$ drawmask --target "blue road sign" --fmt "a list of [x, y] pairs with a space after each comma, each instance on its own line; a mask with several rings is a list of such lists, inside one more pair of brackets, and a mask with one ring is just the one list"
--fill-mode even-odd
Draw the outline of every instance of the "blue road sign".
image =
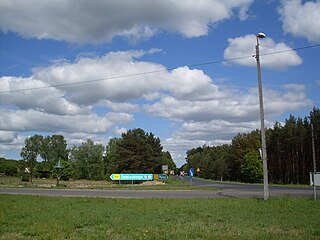
[[194, 168], [190, 168], [189, 171], [189, 176], [192, 177], [194, 176], [194, 172], [195, 172]]
[[119, 180], [124, 181], [128, 180], [147, 181], [153, 180], [153, 174], [113, 174], [109, 177], [113, 180]]

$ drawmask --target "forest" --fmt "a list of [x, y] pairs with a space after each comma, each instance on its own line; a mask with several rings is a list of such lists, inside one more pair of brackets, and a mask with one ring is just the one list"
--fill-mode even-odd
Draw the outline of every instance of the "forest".
[[[303, 118], [299, 117], [297, 118], [291, 115], [283, 124], [276, 122], [273, 127], [266, 130], [267, 156], [269, 182], [279, 184], [309, 184], [309, 172], [313, 172], [313, 166], [312, 127], [313, 126], [316, 166], [320, 167], [320, 109], [314, 108], [310, 113], [310, 115]], [[223, 179], [233, 181], [252, 182], [262, 182], [262, 163], [259, 151], [260, 146], [260, 130], [255, 130], [248, 133], [237, 134], [232, 140], [231, 144], [210, 147], [206, 146], [198, 147], [187, 151], [186, 164], [182, 169], [187, 170], [192, 167], [201, 169], [199, 175], [204, 178], [219, 180]]]
[[[61, 178], [65, 180], [71, 179], [83, 179], [96, 180], [107, 179], [111, 173], [161, 173], [163, 165], [168, 165], [170, 169], [178, 172], [170, 153], [163, 150], [160, 139], [152, 133], [147, 133], [142, 129], [137, 129], [129, 130], [119, 138], [113, 138], [104, 146], [89, 139], [80, 145], [68, 149], [66, 141], [62, 135], [42, 136], [38, 134], [25, 139], [25, 145], [21, 151], [22, 161], [13, 161], [0, 158], [0, 173], [11, 176], [23, 176], [31, 181], [33, 177], [56, 177], [56, 172], [55, 166], [60, 159], [63, 166]], [[304, 118], [291, 116], [283, 123], [277, 122], [270, 128], [266, 129], [268, 174], [270, 183], [285, 184], [309, 184], [309, 172], [313, 172], [313, 151], [312, 140], [314, 140], [316, 166], [320, 167], [320, 112], [319, 108], [315, 108]], [[253, 183], [262, 182], [262, 163], [259, 151], [260, 145], [260, 130], [255, 130], [248, 133], [240, 133], [234, 136], [230, 144], [215, 146], [202, 146], [188, 150], [186, 154], [186, 164], [179, 169], [187, 172], [192, 167], [200, 170], [197, 176], [208, 179], [236, 181]], [[24, 172], [27, 167], [29, 173]], [[312, 126], [314, 134], [312, 138]]]

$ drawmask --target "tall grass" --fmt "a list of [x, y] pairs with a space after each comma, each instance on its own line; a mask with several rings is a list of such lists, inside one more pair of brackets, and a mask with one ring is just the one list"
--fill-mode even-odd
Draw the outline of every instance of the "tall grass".
[[266, 201], [254, 199], [120, 199], [82, 198], [70, 198], [23, 196], [0, 195], [0, 239], [320, 239], [320, 202], [314, 202], [310, 200], [289, 198], [273, 199]]

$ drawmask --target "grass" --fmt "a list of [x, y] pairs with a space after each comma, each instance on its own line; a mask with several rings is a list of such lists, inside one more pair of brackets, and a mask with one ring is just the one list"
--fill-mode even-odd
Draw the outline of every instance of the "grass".
[[150, 182], [145, 182], [146, 184], [137, 184], [137, 181], [133, 186], [131, 181], [123, 181], [119, 185], [117, 181], [100, 181], [80, 180], [60, 181], [58, 187], [56, 185], [57, 182], [56, 179], [44, 179], [34, 178], [32, 185], [28, 182], [22, 182], [19, 178], [15, 177], [0, 177], [0, 187], [22, 187], [43, 188], [66, 188], [77, 189], [81, 188], [88, 189], [113, 189], [117, 188], [121, 189], [142, 190], [216, 190], [215, 188], [209, 187], [202, 187], [192, 186], [187, 182], [176, 179], [169, 177], [170, 178], [162, 182], [165, 184], [148, 184]]
[[0, 195], [0, 239], [125, 239], [320, 239], [320, 203], [309, 200], [293, 198], [272, 198], [266, 202], [258, 199], [126, 199], [74, 198]]

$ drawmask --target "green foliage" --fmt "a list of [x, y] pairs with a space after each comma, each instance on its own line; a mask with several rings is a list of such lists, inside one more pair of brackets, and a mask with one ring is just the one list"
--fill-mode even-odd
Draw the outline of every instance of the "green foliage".
[[200, 170], [199, 176], [208, 179], [212, 179], [219, 180], [222, 178], [228, 178], [228, 161], [230, 149], [230, 145], [224, 145], [212, 147], [204, 146], [201, 148], [199, 147], [193, 150], [187, 152], [187, 162], [188, 164], [187, 169], [191, 168], [191, 167], [195, 169], [199, 168]]
[[71, 179], [73, 175], [73, 167], [71, 163], [69, 161], [61, 160], [61, 165], [62, 163], [63, 168], [59, 170], [55, 168], [53, 168], [52, 175], [53, 178], [56, 178], [57, 176], [57, 171], [61, 171], [60, 179], [64, 181], [67, 181]]
[[95, 144], [92, 140], [88, 139], [84, 144], [83, 142], [81, 146], [74, 146], [71, 150], [70, 155], [70, 159], [73, 165], [74, 175], [74, 179], [79, 179], [100, 180], [104, 178], [104, 168], [103, 159], [104, 147], [100, 144]]
[[118, 139], [111, 139], [108, 144], [105, 158], [106, 170], [109, 173], [161, 173], [162, 171], [161, 166], [165, 164], [171, 165], [174, 169], [175, 166], [172, 160], [171, 155], [167, 153], [163, 153], [161, 144], [160, 139], [155, 137], [152, 133], [145, 133], [143, 129], [137, 128], [139, 129], [128, 130], [127, 133], [122, 134], [122, 138]]
[[305, 184], [309, 182], [309, 172], [313, 171], [312, 161], [313, 157], [312, 147], [311, 124], [312, 122], [314, 129], [315, 152], [316, 160], [316, 166], [320, 166], [320, 148], [316, 146], [320, 146], [320, 110], [315, 108], [310, 113], [309, 117], [305, 117], [304, 119], [290, 115], [289, 119], [286, 119], [284, 126], [276, 121], [273, 128], [267, 131], [267, 136], [269, 140], [267, 143], [268, 158], [269, 176], [270, 181], [274, 183], [285, 183], [296, 184], [303, 183]]
[[4, 173], [7, 176], [18, 176], [22, 167], [23, 170], [23, 165], [25, 164], [21, 163], [21, 161], [12, 160], [8, 160], [4, 158], [0, 158], [0, 173]]
[[105, 171], [107, 175], [111, 175], [113, 173], [117, 173], [119, 172], [119, 168], [118, 164], [120, 159], [119, 151], [119, 147], [120, 143], [122, 140], [121, 138], [114, 138], [110, 139], [107, 146], [106, 147], [106, 153], [104, 159]]
[[175, 169], [177, 169], [176, 165], [173, 160], [171, 156], [170, 152], [166, 151], [165, 153], [163, 150], [162, 155], [163, 160], [164, 158], [164, 164], [167, 165], [168, 165], [169, 170], [173, 170], [178, 171]]
[[35, 167], [37, 163], [37, 159], [40, 152], [43, 136], [37, 135], [35, 135], [25, 139], [25, 147], [23, 147], [20, 154], [24, 161], [26, 162], [30, 172], [30, 182], [32, 182], [34, 173], [35, 173]]
[[44, 161], [49, 162], [54, 164], [55, 163], [60, 159], [61, 160], [67, 160], [68, 158], [68, 154], [67, 145], [66, 141], [62, 135], [53, 135], [51, 136], [47, 136], [43, 138], [40, 150], [40, 155]]
[[262, 161], [258, 152], [256, 151], [252, 151], [245, 154], [242, 164], [240, 167], [241, 175], [242, 180], [245, 182], [254, 183], [258, 183], [262, 181], [263, 173]]

